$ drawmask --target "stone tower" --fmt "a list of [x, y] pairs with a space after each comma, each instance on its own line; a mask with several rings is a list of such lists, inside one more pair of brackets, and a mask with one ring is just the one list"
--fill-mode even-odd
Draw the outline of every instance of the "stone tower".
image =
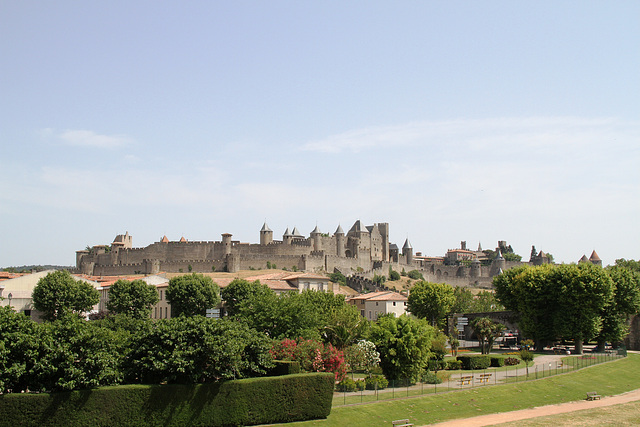
[[310, 237], [311, 237], [313, 243], [313, 247], [314, 251], [321, 251], [322, 249], [322, 239], [321, 241], [322, 234], [319, 229], [317, 225], [316, 225], [315, 229], [310, 233]]
[[231, 241], [232, 235], [233, 234], [225, 233], [223, 234], [222, 235], [222, 241], [224, 248], [224, 254], [227, 255], [231, 254], [232, 240]]
[[389, 223], [379, 223], [377, 224], [382, 240], [382, 259], [386, 262], [390, 260], [390, 253], [389, 249], [390, 245], [389, 236]]
[[334, 234], [336, 241], [336, 255], [340, 257], [344, 257], [345, 255], [345, 235], [343, 230], [341, 226], [339, 225]]
[[406, 263], [410, 266], [413, 262], [413, 249], [408, 239], [409, 238], [407, 238], [403, 246], [403, 254], [406, 258]]
[[269, 244], [273, 242], [273, 231], [267, 226], [266, 221], [260, 231], [260, 244], [264, 246]]
[[283, 242], [284, 244], [288, 244], [290, 245], [293, 239], [293, 235], [290, 231], [288, 226], [283, 235]]

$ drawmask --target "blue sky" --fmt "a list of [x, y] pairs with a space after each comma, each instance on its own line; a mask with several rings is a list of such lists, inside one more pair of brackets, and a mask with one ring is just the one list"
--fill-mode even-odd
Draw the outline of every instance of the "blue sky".
[[233, 233], [234, 239], [256, 243], [265, 219], [277, 238], [293, 225], [306, 235], [317, 225], [325, 233], [355, 223], [390, 222], [391, 240], [400, 246], [408, 236], [415, 250], [436, 257], [466, 241], [469, 247], [493, 248], [503, 239], [527, 260], [532, 246], [553, 254], [557, 261], [573, 262], [595, 249], [607, 265], [618, 258], [640, 259], [640, 214], [640, 2], [596, 2], [463, 2], [301, 1], [166, 2], [162, 1], [52, 2], [0, 2], [0, 128], [0, 267], [27, 264], [75, 264], [75, 251], [90, 245], [110, 243], [117, 234], [129, 231], [136, 246], [146, 246], [166, 235], [172, 240], [220, 240], [220, 233]]

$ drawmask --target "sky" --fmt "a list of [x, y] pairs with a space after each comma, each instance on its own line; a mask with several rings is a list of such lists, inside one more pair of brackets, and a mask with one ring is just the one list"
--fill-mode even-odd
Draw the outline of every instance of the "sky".
[[166, 236], [171, 240], [213, 241], [228, 233], [241, 242], [258, 243], [261, 226], [266, 222], [278, 240], [289, 226], [307, 235], [316, 227], [331, 235], [340, 224], [347, 231], [357, 219], [366, 224], [389, 222], [391, 241], [401, 247], [407, 238], [416, 252], [439, 257], [465, 240], [470, 248], [492, 249], [503, 239], [527, 261], [532, 247], [552, 254], [557, 262], [574, 262], [595, 250], [607, 266], [619, 258], [640, 260], [640, 1], [567, 1], [251, 1], [120, 1], [98, 2], [0, 1], [0, 267], [40, 264], [75, 265], [75, 252], [89, 246], [111, 243], [116, 235], [130, 232], [134, 247], [144, 247]]

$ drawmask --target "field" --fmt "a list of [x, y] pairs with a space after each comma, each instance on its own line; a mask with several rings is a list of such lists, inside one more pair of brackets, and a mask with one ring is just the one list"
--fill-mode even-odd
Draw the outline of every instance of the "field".
[[[594, 366], [569, 373], [523, 383], [513, 383], [425, 396], [349, 406], [334, 407], [328, 419], [297, 423], [297, 425], [340, 426], [389, 426], [392, 420], [408, 418], [417, 426], [430, 424], [450, 420], [494, 413], [510, 411], [584, 399], [585, 392], [595, 390], [604, 397], [636, 389], [640, 383], [640, 355], [630, 353], [627, 358]], [[638, 407], [632, 405], [631, 412]]]

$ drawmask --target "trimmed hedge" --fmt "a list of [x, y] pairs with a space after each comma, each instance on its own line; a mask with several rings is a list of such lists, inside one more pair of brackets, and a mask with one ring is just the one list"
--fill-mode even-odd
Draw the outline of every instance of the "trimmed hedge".
[[501, 367], [505, 366], [505, 358], [503, 357], [491, 357], [491, 362], [490, 366], [493, 367]]
[[278, 360], [274, 361], [275, 365], [269, 372], [269, 376], [280, 376], [284, 375], [297, 374], [301, 372], [300, 363], [296, 361]]
[[457, 360], [461, 361], [462, 365], [462, 369], [466, 370], [485, 369], [491, 366], [491, 360], [490, 356], [484, 355], [465, 355], [463, 356], [457, 356]]
[[87, 426], [129, 425], [150, 426], [234, 426], [279, 423], [325, 418], [330, 414], [335, 377], [330, 373], [312, 373], [272, 377], [255, 378], [193, 385], [126, 385], [48, 394], [12, 394], [0, 395], [0, 419], [3, 425], [23, 426]]
[[458, 360], [448, 360], [447, 362], [446, 369], [449, 370], [458, 370], [462, 369], [462, 362]]

